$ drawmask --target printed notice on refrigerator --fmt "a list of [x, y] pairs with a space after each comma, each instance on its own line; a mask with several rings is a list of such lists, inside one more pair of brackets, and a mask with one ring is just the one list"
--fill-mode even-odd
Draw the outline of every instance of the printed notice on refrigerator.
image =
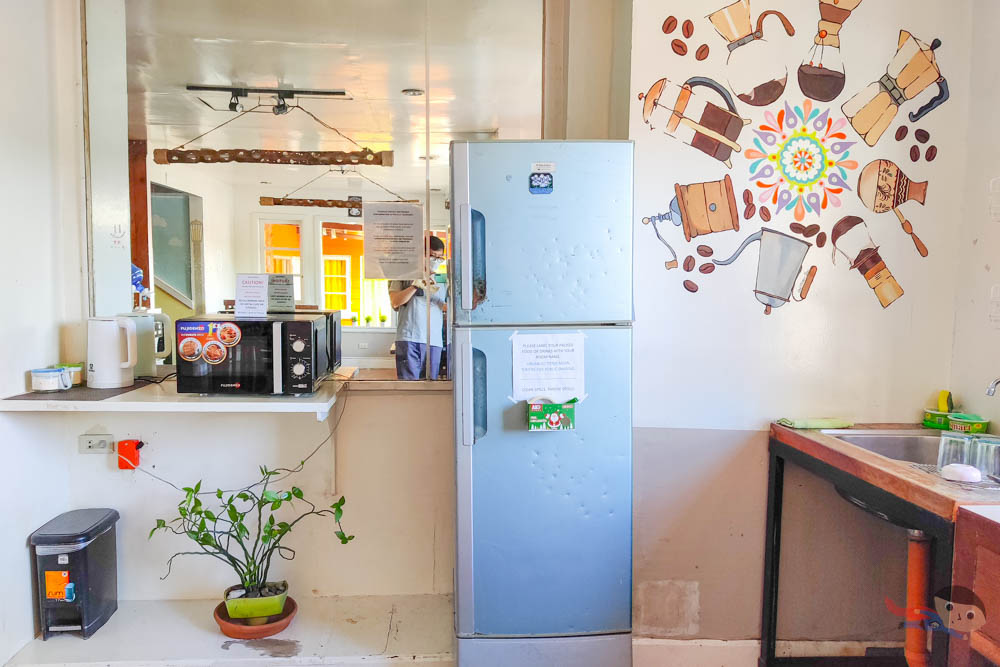
[[365, 203], [363, 208], [364, 220], [364, 257], [365, 279], [419, 280], [423, 275], [424, 242], [423, 238], [422, 205], [415, 203], [387, 202]]
[[513, 376], [513, 399], [529, 401], [536, 398], [548, 399], [555, 403], [563, 403], [575, 398], [581, 400], [585, 397], [584, 382], [584, 336], [583, 332], [559, 334], [528, 334], [514, 333], [511, 337], [513, 348], [512, 358]]

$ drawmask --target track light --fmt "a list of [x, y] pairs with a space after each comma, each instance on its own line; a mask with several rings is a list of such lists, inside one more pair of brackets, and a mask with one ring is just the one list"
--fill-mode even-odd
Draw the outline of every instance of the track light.
[[284, 98], [280, 96], [275, 96], [276, 102], [272, 108], [272, 112], [276, 115], [282, 115], [288, 113], [290, 109], [289, 108]]
[[244, 107], [239, 101], [237, 96], [234, 92], [229, 103], [229, 110], [235, 112], [244, 112]]

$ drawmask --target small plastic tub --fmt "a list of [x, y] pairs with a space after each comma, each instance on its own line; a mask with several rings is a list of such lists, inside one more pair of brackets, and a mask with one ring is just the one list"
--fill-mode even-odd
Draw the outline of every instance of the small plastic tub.
[[960, 433], [977, 434], [982, 434], [987, 432], [990, 421], [978, 415], [959, 413], [952, 413], [948, 419], [948, 426], [949, 430]]

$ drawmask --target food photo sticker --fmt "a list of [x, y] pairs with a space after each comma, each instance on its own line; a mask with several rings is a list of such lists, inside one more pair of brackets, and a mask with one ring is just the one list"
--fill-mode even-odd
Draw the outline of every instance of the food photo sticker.
[[224, 345], [228, 347], [236, 345], [240, 341], [242, 333], [240, 327], [234, 323], [228, 322], [220, 326], [217, 333], [218, 340]]
[[210, 364], [215, 365], [223, 362], [227, 356], [227, 349], [220, 341], [213, 340], [204, 345], [202, 353], [203, 358]]
[[201, 356], [202, 350], [202, 344], [196, 337], [182, 338], [178, 344], [179, 355], [184, 359], [188, 361], [195, 361]]

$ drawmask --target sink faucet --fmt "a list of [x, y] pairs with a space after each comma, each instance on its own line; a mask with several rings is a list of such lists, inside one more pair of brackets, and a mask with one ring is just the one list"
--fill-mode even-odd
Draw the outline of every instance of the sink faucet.
[[994, 396], [996, 392], [998, 386], [1000, 386], [1000, 377], [991, 383], [988, 388], [986, 392], [986, 396]]

